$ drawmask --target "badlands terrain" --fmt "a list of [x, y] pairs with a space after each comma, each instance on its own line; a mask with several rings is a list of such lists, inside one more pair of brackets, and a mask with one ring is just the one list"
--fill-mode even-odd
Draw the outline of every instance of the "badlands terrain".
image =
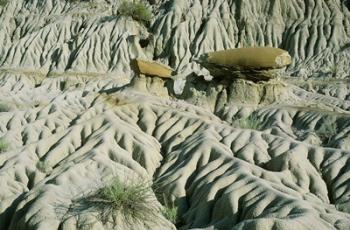
[[[118, 12], [122, 0], [0, 0], [0, 230], [103, 229], [316, 229], [350, 230], [350, 0], [150, 0], [145, 3], [152, 12], [151, 22], [143, 23]], [[198, 61], [203, 54], [214, 51], [256, 46], [281, 48], [289, 52], [293, 62], [270, 81], [252, 81], [233, 77], [217, 78]], [[103, 202], [95, 196], [117, 178], [124, 183], [140, 183], [149, 189], [145, 203], [138, 203], [136, 215], [129, 217], [118, 207], [105, 209], [109, 202]], [[161, 78], [138, 73], [131, 64], [134, 59], [153, 60], [172, 69], [170, 78]], [[175, 218], [171, 219], [164, 210], [175, 211]]]

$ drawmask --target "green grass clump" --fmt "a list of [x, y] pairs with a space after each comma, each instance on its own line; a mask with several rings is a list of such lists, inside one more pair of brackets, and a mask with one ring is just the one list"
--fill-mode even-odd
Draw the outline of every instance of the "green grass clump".
[[134, 221], [152, 221], [158, 210], [155, 205], [155, 199], [152, 195], [152, 190], [151, 186], [147, 183], [139, 181], [129, 182], [123, 182], [117, 178], [109, 185], [99, 190], [96, 194], [89, 198], [89, 203], [93, 204], [102, 211], [102, 216], [106, 217], [110, 216], [114, 217], [116, 213], [122, 214], [126, 221], [130, 223]]
[[337, 134], [338, 132], [338, 130], [337, 123], [330, 118], [326, 118], [320, 121], [323, 123], [315, 130], [315, 131], [318, 137], [319, 136], [321, 140], [324, 144], [328, 144], [333, 136]]
[[178, 221], [178, 208], [173, 204], [170, 205], [166, 203], [162, 210], [162, 213], [165, 218], [174, 224], [176, 224]]
[[144, 1], [134, 0], [132, 2], [124, 0], [120, 5], [118, 9], [118, 14], [122, 15], [123, 16], [127, 16], [131, 17], [135, 20], [144, 24], [144, 25], [148, 25], [151, 21], [153, 16], [151, 11], [146, 5]]
[[257, 117], [259, 116], [253, 115], [248, 116], [250, 117], [243, 118], [236, 120], [233, 122], [233, 126], [236, 127], [245, 129], [262, 130], [263, 130], [264, 126], [264, 121], [261, 119]]
[[164, 184], [158, 180], [155, 180], [152, 187], [159, 202], [162, 204], [161, 213], [166, 219], [175, 225], [182, 224], [181, 220], [181, 216], [179, 214], [178, 208], [175, 204], [173, 200], [174, 199], [170, 199], [171, 195], [168, 191], [165, 190]]
[[338, 66], [336, 64], [332, 64], [328, 67], [328, 71], [327, 71], [331, 76], [332, 78], [336, 78], [338, 74]]
[[0, 140], [0, 153], [3, 152], [7, 151], [9, 146], [9, 145], [5, 138], [1, 137]]

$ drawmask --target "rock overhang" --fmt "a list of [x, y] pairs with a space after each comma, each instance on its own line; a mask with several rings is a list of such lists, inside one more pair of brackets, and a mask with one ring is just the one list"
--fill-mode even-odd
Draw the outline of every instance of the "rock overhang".
[[216, 51], [203, 54], [197, 61], [203, 66], [208, 69], [211, 74], [215, 77], [225, 77], [244, 78], [257, 81], [262, 80], [268, 80], [277, 77], [276, 71], [277, 71], [286, 67], [292, 63], [292, 59], [288, 51], [279, 48], [267, 47], [247, 47], [245, 48], [241, 48]]

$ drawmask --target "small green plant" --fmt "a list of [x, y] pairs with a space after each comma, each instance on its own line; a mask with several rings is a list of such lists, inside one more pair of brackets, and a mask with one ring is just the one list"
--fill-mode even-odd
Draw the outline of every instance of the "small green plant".
[[118, 9], [118, 13], [123, 16], [126, 16], [131, 17], [135, 20], [147, 25], [151, 22], [153, 16], [151, 10], [147, 7], [145, 2], [140, 0], [132, 0], [132, 2], [124, 0], [120, 5]]
[[336, 64], [332, 64], [334, 65], [329, 66], [329, 72], [333, 78], [336, 78], [338, 73], [338, 68]]
[[336, 122], [334, 122], [331, 118], [327, 117], [326, 119], [321, 120], [322, 122], [322, 124], [315, 130], [316, 134], [320, 137], [321, 141], [325, 144], [328, 144], [333, 136], [337, 134], [338, 132], [338, 128]]
[[10, 109], [8, 105], [1, 103], [0, 104], [0, 112], [8, 112]]
[[250, 116], [236, 120], [233, 122], [233, 126], [236, 127], [246, 129], [263, 130], [264, 126], [264, 123], [262, 119], [261, 119], [256, 115], [250, 115]]
[[181, 223], [181, 219], [179, 216], [178, 212], [178, 208], [175, 204], [174, 201], [169, 199], [169, 195], [170, 195], [165, 189], [164, 184], [158, 180], [155, 180], [152, 187], [158, 200], [162, 205], [162, 207], [161, 212], [164, 217], [175, 225], [179, 224]]
[[5, 138], [1, 137], [0, 140], [0, 153], [3, 152], [7, 151], [9, 146], [9, 145]]
[[157, 208], [155, 205], [155, 199], [152, 195], [152, 190], [151, 186], [147, 183], [139, 181], [129, 182], [122, 182], [118, 177], [109, 185], [101, 189], [94, 195], [89, 198], [88, 197], [89, 203], [93, 204], [102, 211], [102, 216], [112, 216], [117, 212], [123, 216], [128, 223], [130, 220], [137, 221], [148, 221], [152, 220], [157, 212]]
[[178, 221], [178, 208], [173, 204], [175, 203], [169, 204], [165, 201], [165, 205], [162, 210], [162, 213], [164, 217], [174, 224], [176, 224]]
[[7, 1], [7, 0], [0, 0], [0, 6], [4, 7], [5, 5], [6, 7]]

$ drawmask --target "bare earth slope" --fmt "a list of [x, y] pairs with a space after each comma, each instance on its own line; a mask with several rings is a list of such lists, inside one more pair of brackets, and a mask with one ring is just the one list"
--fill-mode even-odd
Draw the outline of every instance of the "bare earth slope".
[[[343, 141], [348, 145], [350, 132], [349, 112], [338, 113], [329, 111], [315, 110], [309, 107], [296, 108], [287, 102], [283, 105], [271, 105], [252, 108], [243, 106], [231, 107], [217, 116], [206, 109], [173, 99], [162, 99], [156, 96], [142, 94], [129, 87], [114, 93], [102, 93], [95, 90], [114, 85], [107, 81], [88, 80], [83, 86], [72, 86], [61, 92], [57, 80], [48, 80], [36, 89], [28, 78], [20, 77], [12, 82], [10, 77], [2, 79], [1, 96], [19, 102], [24, 101], [21, 95], [56, 94], [55, 98], [46, 100], [38, 99], [39, 103], [33, 106], [28, 103], [18, 104], [18, 108], [0, 115], [0, 129], [5, 138], [12, 141], [10, 149], [0, 154], [1, 207], [0, 223], [2, 228], [17, 229], [68, 229], [86, 226], [96, 229], [114, 227], [102, 222], [88, 210], [82, 210], [76, 215], [69, 215], [69, 208], [80, 197], [95, 191], [116, 176], [137, 174], [145, 179], [159, 183], [166, 194], [173, 197], [179, 207], [179, 212], [183, 219], [182, 228], [206, 228], [212, 226], [223, 230], [229, 226], [235, 229], [292, 229], [296, 226], [302, 229], [347, 229], [350, 224], [349, 203], [350, 187], [350, 153], [347, 145], [343, 150], [337, 146]], [[309, 127], [308, 132], [318, 138], [313, 130], [325, 115], [342, 124], [342, 132], [332, 138], [335, 148], [327, 148], [298, 141], [296, 135], [298, 127]], [[263, 132], [249, 129], [234, 128], [231, 117], [238, 114], [249, 114], [254, 111], [267, 121]], [[289, 95], [303, 100], [304, 94], [312, 94], [300, 89]], [[160, 217], [156, 224], [162, 229], [172, 225]], [[14, 93], [11, 89], [19, 87], [21, 91]]]
[[[332, 65], [337, 64], [336, 76], [340, 77], [349, 75], [350, 37], [350, 14], [348, 1], [310, 0], [306, 1], [220, 0], [190, 0], [154, 1], [155, 16], [148, 30], [137, 22], [117, 14], [119, 1], [108, 2], [98, 1], [73, 3], [51, 0], [35, 1], [12, 1], [0, 9], [0, 105], [7, 105], [7, 112], [0, 112], [0, 137], [8, 142], [9, 147], [0, 154], [0, 229], [241, 229], [350, 229], [350, 86], [346, 80], [302, 81], [298, 77], [257, 84], [243, 80], [230, 81], [214, 79], [208, 82], [199, 76], [202, 71], [194, 59], [205, 52], [249, 45], [273, 46], [286, 49], [292, 54], [294, 63], [287, 71], [300, 77], [305, 75], [334, 74]], [[159, 212], [149, 220], [128, 222], [118, 217], [101, 215], [96, 207], [83, 205], [79, 201], [110, 183], [116, 176], [126, 181], [138, 178], [158, 186], [151, 195], [159, 198], [157, 189], [178, 207], [178, 221], [175, 226]], [[153, 59], [168, 64], [187, 80], [182, 94], [173, 96], [172, 80], [145, 77], [135, 77], [129, 62], [135, 58]], [[163, 201], [154, 199], [155, 206], [160, 208]]]
[[[59, 75], [66, 71], [72, 74], [87, 73], [91, 75], [102, 74], [123, 77], [131, 75], [129, 64], [131, 59], [136, 57], [162, 60], [181, 73], [186, 73], [196, 68], [193, 59], [206, 52], [238, 47], [253, 46], [273, 46], [288, 50], [294, 59], [293, 64], [289, 69], [291, 73], [309, 76], [315, 74], [333, 74], [335, 65], [339, 77], [349, 74], [348, 66], [350, 37], [350, 2], [344, 1], [309, 0], [305, 1], [276, 0], [278, 1], [254, 0], [181, 0], [159, 1], [159, 4], [153, 5], [155, 14], [149, 30], [129, 18], [121, 17], [117, 12], [120, 1], [107, 2], [99, 0], [88, 2], [73, 2], [58, 0], [32, 1], [12, 0], [4, 7], [0, 7], [0, 68], [5, 70], [26, 71], [33, 71], [46, 75]], [[138, 41], [149, 40], [149, 46], [142, 48]]]

